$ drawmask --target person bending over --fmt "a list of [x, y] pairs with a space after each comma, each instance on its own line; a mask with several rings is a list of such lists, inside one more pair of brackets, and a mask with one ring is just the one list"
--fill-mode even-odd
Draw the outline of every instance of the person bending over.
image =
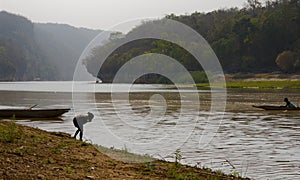
[[77, 135], [80, 131], [80, 139], [82, 142], [83, 132], [83, 125], [88, 122], [91, 122], [94, 117], [94, 115], [92, 113], [88, 112], [86, 116], [86, 114], [82, 115], [78, 115], [73, 118], [73, 122], [74, 126], [78, 129], [77, 130], [75, 133], [74, 137], [75, 139]]

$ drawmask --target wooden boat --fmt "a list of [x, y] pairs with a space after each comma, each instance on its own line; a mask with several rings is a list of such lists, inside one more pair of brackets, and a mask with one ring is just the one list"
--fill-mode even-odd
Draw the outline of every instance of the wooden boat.
[[30, 108], [24, 109], [10, 108], [8, 109], [0, 109], [0, 117], [13, 117], [13, 116], [17, 118], [51, 118], [58, 117], [67, 112], [71, 109], [67, 108], [54, 109], [46, 108]]
[[289, 110], [298, 111], [300, 110], [300, 107], [293, 108], [289, 108], [284, 106], [269, 106], [271, 105], [257, 106], [253, 105], [253, 107], [262, 109], [267, 110], [286, 110], [291, 111]]

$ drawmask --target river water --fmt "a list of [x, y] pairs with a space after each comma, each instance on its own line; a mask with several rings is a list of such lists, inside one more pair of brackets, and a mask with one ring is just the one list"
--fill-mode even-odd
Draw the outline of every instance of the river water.
[[[182, 157], [181, 162], [185, 164], [203, 166], [228, 173], [237, 172], [242, 176], [257, 179], [300, 179], [300, 112], [271, 111], [265, 111], [253, 108], [252, 105], [268, 104], [273, 105], [283, 105], [283, 97], [288, 97], [296, 105], [300, 104], [300, 90], [260, 90], [256, 89], [234, 90], [227, 90], [227, 103], [225, 112], [210, 111], [211, 99], [211, 90], [200, 90], [196, 92], [200, 100], [200, 106], [197, 105], [197, 101], [187, 100], [182, 101], [182, 94], [171, 86], [151, 85], [135, 85], [130, 88], [130, 94], [126, 93], [129, 85], [119, 84], [113, 94], [109, 84], [96, 84], [89, 82], [81, 82], [72, 87], [72, 82], [2, 82], [0, 86], [0, 108], [11, 106], [29, 107], [35, 103], [40, 107], [72, 107], [71, 111], [56, 119], [17, 119], [17, 123], [28, 125], [49, 131], [60, 131], [72, 134], [76, 131], [71, 121], [75, 114], [80, 113], [92, 112], [96, 115], [93, 121], [84, 126], [84, 139], [93, 143], [120, 149], [125, 148], [133, 153], [148, 154], [158, 158], [163, 158], [170, 161], [174, 160], [174, 150], [180, 149]], [[188, 87], [183, 90], [187, 98], [192, 91]]]

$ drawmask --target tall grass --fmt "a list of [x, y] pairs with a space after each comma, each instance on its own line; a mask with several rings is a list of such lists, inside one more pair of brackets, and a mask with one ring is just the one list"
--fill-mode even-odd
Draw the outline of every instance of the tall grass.
[[282, 81], [230, 81], [225, 83], [227, 84], [210, 84], [206, 83], [200, 84], [195, 85], [199, 88], [207, 87], [212, 86], [222, 86], [228, 88], [248, 88], [267, 89], [300, 89], [300, 81], [298, 80], [294, 81], [284, 80]]

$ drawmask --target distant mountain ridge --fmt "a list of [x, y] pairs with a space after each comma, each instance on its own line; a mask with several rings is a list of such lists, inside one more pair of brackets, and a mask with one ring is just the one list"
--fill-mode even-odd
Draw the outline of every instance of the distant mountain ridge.
[[0, 80], [32, 80], [37, 78], [53, 80], [56, 79], [55, 73], [55, 69], [45, 61], [45, 56], [41, 52], [38, 47], [35, 41], [32, 22], [25, 18], [24, 17], [15, 15], [2, 11], [0, 14]]
[[21, 16], [12, 14], [1, 10], [0, 15], [0, 81], [16, 81], [39, 80], [72, 80], [75, 67], [81, 54], [84, 49], [93, 38], [103, 31], [100, 30], [94, 30], [83, 28], [77, 28], [66, 24], [42, 23], [33, 23], [26, 18]]
[[81, 54], [81, 53], [91, 40], [100, 33], [103, 31], [99, 30], [92, 30], [84, 28], [76, 28], [72, 26], [64, 24], [58, 24], [50, 23], [44, 24], [38, 23], [34, 23], [34, 32], [37, 43], [50, 62], [52, 62], [59, 74], [60, 80], [72, 80], [75, 67]]

